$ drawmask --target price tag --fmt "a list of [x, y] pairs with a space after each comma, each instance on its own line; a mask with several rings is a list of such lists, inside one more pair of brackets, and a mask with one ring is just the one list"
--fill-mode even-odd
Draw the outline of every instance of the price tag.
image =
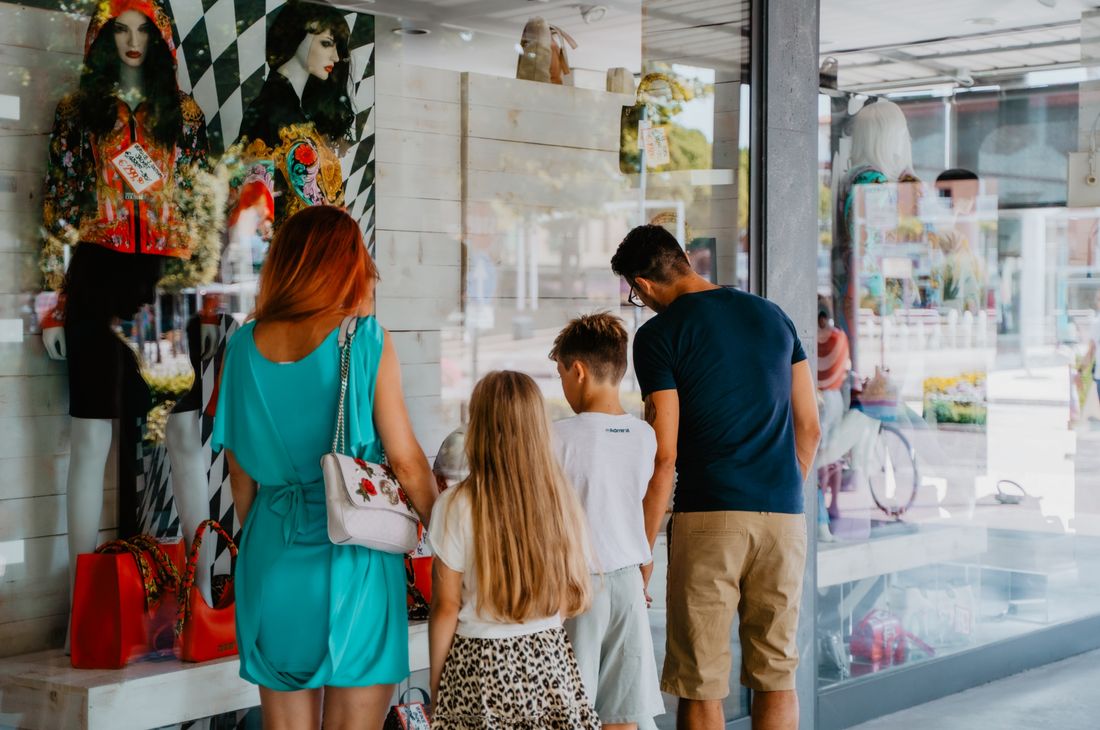
[[163, 175], [153, 160], [138, 143], [134, 143], [114, 158], [112, 162], [125, 181], [134, 192], [140, 194], [162, 179]]
[[647, 167], [653, 168], [668, 164], [670, 160], [670, 154], [668, 136], [668, 130], [666, 126], [651, 126], [648, 122], [643, 120], [638, 126], [643, 147], [645, 151]]

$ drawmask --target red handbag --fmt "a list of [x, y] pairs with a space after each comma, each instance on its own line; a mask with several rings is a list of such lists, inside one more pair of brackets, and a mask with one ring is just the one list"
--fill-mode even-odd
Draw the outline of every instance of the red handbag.
[[432, 556], [426, 545], [423, 524], [417, 524], [419, 538], [417, 548], [405, 556], [407, 593], [408, 620], [427, 620], [430, 608], [432, 577]]
[[193, 590], [199, 554], [205, 530], [209, 528], [221, 535], [228, 544], [231, 555], [236, 558], [238, 548], [232, 538], [216, 520], [205, 520], [197, 529], [187, 561], [184, 577], [179, 589], [178, 610], [176, 633], [179, 637], [179, 656], [183, 661], [200, 662], [237, 654], [235, 619], [235, 604], [233, 580], [228, 581], [223, 592], [213, 607], [208, 604], [200, 591]]
[[119, 669], [133, 659], [155, 652], [172, 652], [175, 635], [171, 628], [176, 612], [176, 595], [184, 553], [183, 541], [160, 542], [147, 534], [126, 540], [114, 540], [98, 547], [95, 553], [78, 555], [71, 621], [71, 663], [73, 667], [85, 669]]
[[905, 630], [900, 619], [887, 611], [876, 609], [868, 613], [853, 631], [850, 643], [850, 650], [853, 660], [866, 665], [862, 671], [853, 666], [853, 672], [857, 674], [865, 673], [868, 669], [873, 672], [891, 666], [903, 664], [909, 659], [910, 642], [930, 656], [935, 656], [935, 649], [910, 632]]

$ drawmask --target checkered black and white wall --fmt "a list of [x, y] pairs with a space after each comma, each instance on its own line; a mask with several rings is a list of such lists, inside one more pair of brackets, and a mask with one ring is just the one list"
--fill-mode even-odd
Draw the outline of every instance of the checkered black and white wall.
[[[167, 6], [173, 17], [179, 51], [179, 82], [182, 89], [191, 93], [205, 114], [213, 155], [218, 155], [237, 138], [245, 108], [260, 91], [268, 70], [265, 61], [266, 32], [285, 0], [169, 0]], [[352, 59], [352, 80], [357, 136], [341, 158], [345, 184], [345, 200], [349, 211], [359, 223], [373, 253], [375, 202], [374, 179], [374, 16], [350, 12], [345, 16], [351, 30], [349, 48]], [[139, 528], [156, 535], [177, 535], [180, 526], [172, 501], [171, 478], [165, 446], [138, 445], [136, 484]], [[202, 448], [208, 466], [210, 516], [235, 532], [240, 529], [233, 512], [225, 455], [211, 453], [212, 417], [202, 415]], [[211, 397], [221, 358], [220, 354], [203, 365], [202, 372], [195, 375], [202, 382], [204, 410]], [[230, 567], [227, 546], [218, 538], [213, 573], [229, 573]], [[223, 343], [236, 327], [232, 322], [223, 322]]]
[[[267, 70], [265, 60], [266, 32], [285, 0], [168, 0], [167, 4], [174, 21], [179, 51], [179, 82], [182, 89], [191, 93], [205, 113], [212, 150], [216, 155], [236, 139], [246, 106], [260, 92]], [[369, 246], [373, 249], [374, 212], [374, 16], [347, 12], [346, 18], [351, 30], [349, 45], [357, 138], [342, 157], [346, 206], [362, 227]]]

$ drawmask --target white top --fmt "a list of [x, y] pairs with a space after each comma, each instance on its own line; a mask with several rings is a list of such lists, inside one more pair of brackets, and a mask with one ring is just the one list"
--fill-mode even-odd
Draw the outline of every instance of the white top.
[[576, 489], [588, 518], [593, 557], [589, 566], [592, 572], [607, 572], [648, 563], [653, 559], [646, 534], [642, 501], [653, 473], [657, 444], [655, 433], [649, 424], [629, 414], [615, 415], [588, 412], [554, 423], [555, 448], [566, 476]]
[[432, 511], [429, 533], [429, 540], [435, 559], [440, 560], [450, 569], [462, 573], [461, 605], [458, 618], [457, 634], [469, 638], [495, 639], [526, 635], [563, 626], [559, 615], [518, 623], [506, 623], [482, 616], [477, 610], [477, 586], [471, 505], [464, 489], [459, 487], [446, 490], [437, 500]]

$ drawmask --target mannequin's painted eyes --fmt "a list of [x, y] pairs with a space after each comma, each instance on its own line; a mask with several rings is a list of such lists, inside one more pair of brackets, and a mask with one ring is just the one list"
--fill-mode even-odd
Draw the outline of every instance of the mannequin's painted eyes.
[[326, 49], [335, 47], [335, 42], [331, 40], [327, 39], [322, 39], [321, 44], [322, 48], [326, 48]]

